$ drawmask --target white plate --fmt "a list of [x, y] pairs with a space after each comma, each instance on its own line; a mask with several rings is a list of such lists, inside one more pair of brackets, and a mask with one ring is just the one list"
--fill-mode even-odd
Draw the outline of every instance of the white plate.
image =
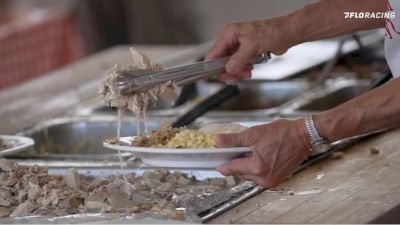
[[188, 148], [180, 148], [176, 149], [168, 148], [158, 148], [136, 147], [130, 146], [131, 140], [135, 137], [120, 137], [120, 144], [110, 144], [103, 141], [103, 147], [110, 149], [124, 151], [133, 153], [142, 159], [142, 162], [148, 165], [160, 167], [187, 168], [214, 168], [223, 164], [235, 158], [251, 152], [250, 147], [222, 148], [198, 148], [194, 149]]
[[0, 134], [0, 138], [2, 138], [7, 144], [11, 144], [11, 148], [3, 149], [5, 150], [0, 150], [0, 158], [6, 155], [14, 154], [26, 149], [27, 148], [33, 145], [34, 145], [34, 140], [30, 138], [21, 136], [1, 135]]

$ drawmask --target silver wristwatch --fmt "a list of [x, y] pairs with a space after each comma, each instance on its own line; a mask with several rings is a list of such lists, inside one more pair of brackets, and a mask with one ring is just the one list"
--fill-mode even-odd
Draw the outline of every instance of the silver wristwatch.
[[305, 125], [306, 129], [311, 141], [311, 148], [310, 150], [312, 151], [311, 155], [316, 155], [328, 151], [331, 147], [327, 141], [322, 137], [320, 136], [314, 123], [312, 115], [310, 114], [305, 117]]

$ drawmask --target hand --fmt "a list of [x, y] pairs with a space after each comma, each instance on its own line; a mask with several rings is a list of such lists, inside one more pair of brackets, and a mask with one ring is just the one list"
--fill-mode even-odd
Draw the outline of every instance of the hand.
[[251, 155], [247, 157], [235, 159], [217, 168], [218, 171], [225, 175], [235, 175], [244, 180], [251, 180], [265, 187], [271, 187], [275, 186], [289, 177], [294, 170], [310, 155], [310, 146], [303, 119], [294, 121], [284, 120], [279, 120], [269, 124], [252, 127], [240, 133], [232, 134], [219, 134], [216, 138], [216, 142], [219, 147], [250, 147], [252, 151]]
[[251, 75], [252, 65], [248, 63], [251, 58], [262, 53], [271, 52], [275, 54], [283, 54], [290, 47], [294, 45], [294, 36], [283, 30], [288, 27], [285, 17], [281, 17], [275, 19], [238, 23], [233, 23], [226, 25], [224, 30], [218, 38], [211, 49], [207, 54], [206, 59], [212, 59], [228, 55], [232, 55], [225, 68], [226, 72], [227, 73], [221, 74], [220, 79], [228, 81], [235, 82], [239, 79], [246, 78], [250, 78]]

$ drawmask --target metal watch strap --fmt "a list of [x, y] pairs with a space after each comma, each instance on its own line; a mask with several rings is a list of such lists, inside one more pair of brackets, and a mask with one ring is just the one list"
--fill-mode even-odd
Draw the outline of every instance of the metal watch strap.
[[311, 146], [310, 150], [311, 152], [311, 156], [316, 155], [323, 153], [327, 151], [332, 147], [324, 138], [320, 136], [314, 123], [312, 115], [310, 114], [305, 117], [305, 123], [306, 129], [311, 141]]
[[324, 141], [324, 140], [319, 134], [314, 123], [313, 119], [312, 114], [305, 116], [305, 123], [306, 129], [310, 138], [312, 146], [319, 142]]

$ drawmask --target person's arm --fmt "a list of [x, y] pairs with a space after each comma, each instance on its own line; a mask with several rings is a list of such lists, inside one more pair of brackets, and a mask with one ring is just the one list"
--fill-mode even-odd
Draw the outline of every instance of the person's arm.
[[377, 88], [361, 96], [347, 102], [331, 110], [319, 114], [314, 117], [315, 124], [321, 135], [330, 141], [334, 141], [348, 137], [367, 133], [374, 131], [396, 127], [400, 125], [400, 77], [388, 83]]
[[[284, 120], [279, 120], [269, 124], [252, 127], [240, 133], [234, 134], [219, 134], [216, 138], [216, 142], [220, 147], [249, 146], [252, 150], [252, 155], [248, 157], [235, 159], [217, 168], [223, 175], [235, 175], [246, 180], [252, 180], [265, 187], [271, 187], [277, 185], [288, 177], [310, 154], [310, 140], [305, 128], [304, 119], [299, 119], [294, 121]], [[400, 78], [398, 78], [341, 105], [332, 109], [314, 116], [314, 120], [319, 134], [331, 142], [348, 137], [364, 134], [374, 131], [396, 127], [400, 125]]]
[[333, 37], [362, 30], [376, 28], [385, 26], [385, 19], [365, 19], [345, 18], [344, 12], [385, 12], [387, 1], [381, 0], [323, 0], [317, 3], [308, 5], [288, 15], [270, 19], [239, 23], [233, 23], [226, 25], [224, 30], [217, 39], [205, 59], [211, 59], [227, 55], [233, 55], [226, 66], [226, 73], [221, 75], [221, 79], [235, 81], [242, 78], [246, 78], [250, 77], [251, 65], [247, 64], [251, 57], [262, 53], [271, 52], [277, 54], [282, 54], [289, 48], [299, 43]]
[[351, 18], [345, 18], [344, 12], [385, 12], [387, 9], [387, 1], [383, 0], [323, 0], [317, 3], [304, 6], [303, 8], [287, 16], [290, 29], [296, 30], [299, 34], [294, 42], [294, 44], [329, 38], [351, 33], [358, 31], [383, 27], [385, 26], [385, 18], [377, 19], [365, 18], [361, 19]]

